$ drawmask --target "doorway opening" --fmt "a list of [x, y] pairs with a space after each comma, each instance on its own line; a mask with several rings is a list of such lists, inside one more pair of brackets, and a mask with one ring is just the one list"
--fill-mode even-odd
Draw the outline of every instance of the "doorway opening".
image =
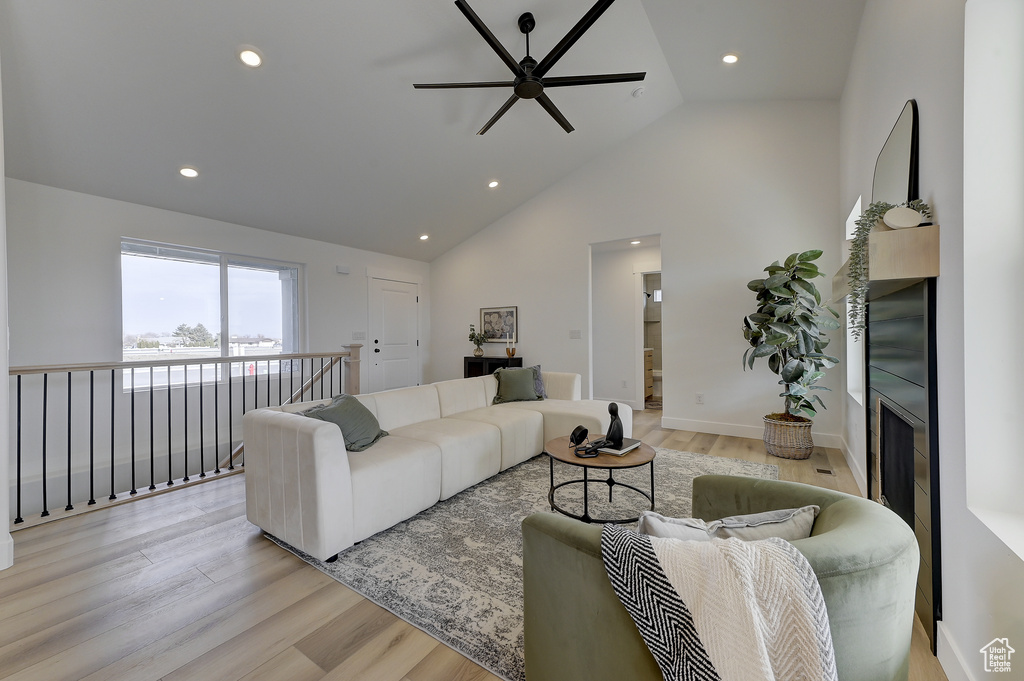
[[644, 387], [644, 408], [650, 410], [662, 410], [662, 318], [661, 314], [662, 302], [661, 272], [649, 272], [643, 274], [644, 311], [643, 316]]

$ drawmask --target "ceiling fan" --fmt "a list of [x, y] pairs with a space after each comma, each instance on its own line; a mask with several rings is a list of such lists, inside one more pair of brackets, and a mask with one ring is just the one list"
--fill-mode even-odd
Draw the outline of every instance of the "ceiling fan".
[[455, 4], [516, 77], [512, 80], [480, 82], [413, 84], [416, 89], [443, 89], [513, 87], [513, 94], [479, 131], [477, 135], [484, 135], [519, 99], [535, 99], [568, 134], [575, 129], [545, 93], [545, 88], [641, 81], [645, 79], [646, 72], [592, 75], [544, 77], [554, 65], [609, 7], [615, 0], [599, 0], [544, 58], [538, 63], [529, 53], [529, 34], [535, 28], [536, 22], [531, 12], [523, 13], [518, 20], [520, 31], [526, 35], [526, 56], [518, 63], [464, 0], [455, 0]]

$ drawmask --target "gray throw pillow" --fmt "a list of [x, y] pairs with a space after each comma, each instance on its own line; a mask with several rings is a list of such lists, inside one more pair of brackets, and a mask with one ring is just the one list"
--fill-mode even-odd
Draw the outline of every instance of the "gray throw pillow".
[[339, 427], [343, 435], [346, 450], [356, 452], [363, 451], [388, 434], [380, 428], [378, 420], [359, 400], [349, 394], [343, 394], [334, 398], [330, 403], [316, 406], [299, 413], [306, 416], [333, 423]]
[[669, 518], [651, 511], [643, 512], [638, 522], [638, 532], [663, 538], [706, 541], [716, 538], [735, 538], [751, 541], [774, 537], [778, 537], [788, 541], [806, 538], [810, 536], [814, 520], [820, 509], [815, 504], [800, 508], [776, 510], [753, 514], [733, 516], [709, 522], [696, 518]]
[[535, 379], [535, 391], [539, 399], [546, 399], [547, 397], [544, 383], [542, 378], [541, 365], [535, 365], [528, 368], [534, 371]]
[[536, 375], [533, 368], [500, 368], [493, 373], [498, 381], [498, 388], [493, 403], [497, 404], [518, 401], [535, 401], [541, 399], [536, 392]]

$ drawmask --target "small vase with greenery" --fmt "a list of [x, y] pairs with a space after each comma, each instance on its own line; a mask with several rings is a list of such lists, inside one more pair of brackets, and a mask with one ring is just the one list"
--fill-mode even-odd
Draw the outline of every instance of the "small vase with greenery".
[[[839, 328], [838, 312], [822, 304], [820, 292], [810, 280], [823, 275], [814, 263], [822, 254], [820, 249], [791, 254], [783, 263], [776, 261], [764, 269], [769, 277], [750, 281], [747, 287], [756, 294], [756, 311], [743, 318], [743, 333], [750, 346], [743, 355], [744, 370], [753, 368], [756, 359], [765, 357], [770, 370], [779, 376], [785, 408], [783, 412], [766, 416], [766, 445], [771, 453], [789, 458], [808, 458], [812, 448], [809, 428], [810, 420], [824, 404], [814, 391], [829, 389], [816, 383], [825, 376], [824, 371], [838, 364], [839, 359], [823, 353], [830, 340], [822, 332]], [[799, 443], [800, 452], [796, 454], [779, 454], [768, 441], [768, 420], [806, 424], [804, 442]]]
[[482, 333], [476, 332], [474, 324], [471, 324], [468, 338], [475, 346], [474, 356], [483, 356], [482, 344], [487, 341], [487, 337]]
[[925, 221], [931, 220], [931, 207], [919, 199], [903, 203], [898, 206], [882, 201], [872, 203], [855, 222], [856, 226], [851, 246], [848, 270], [850, 292], [848, 298], [848, 317], [850, 333], [853, 338], [860, 338], [864, 330], [866, 318], [866, 305], [869, 282], [869, 264], [868, 260], [869, 242], [869, 235], [890, 209], [904, 206], [917, 211]]

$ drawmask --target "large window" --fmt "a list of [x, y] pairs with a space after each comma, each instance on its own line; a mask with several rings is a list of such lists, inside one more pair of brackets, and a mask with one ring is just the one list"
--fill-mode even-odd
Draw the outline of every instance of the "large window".
[[129, 361], [236, 356], [273, 355], [299, 351], [299, 310], [298, 289], [299, 265], [146, 242], [123, 240], [121, 246], [123, 359]]

